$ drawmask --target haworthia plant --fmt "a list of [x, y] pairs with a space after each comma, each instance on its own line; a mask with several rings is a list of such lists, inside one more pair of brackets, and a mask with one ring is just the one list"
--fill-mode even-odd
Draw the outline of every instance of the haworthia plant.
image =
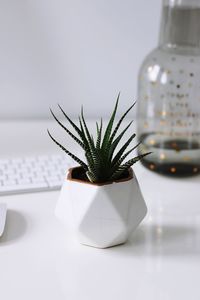
[[93, 183], [100, 183], [117, 180], [123, 177], [123, 176], [132, 165], [150, 153], [150, 152], [132, 158], [125, 162], [124, 161], [126, 158], [139, 144], [129, 150], [126, 150], [135, 137], [135, 133], [130, 136], [121, 148], [116, 150], [123, 136], [130, 126], [132, 122], [131, 122], [124, 128], [118, 136], [117, 133], [124, 119], [131, 109], [134, 107], [135, 103], [124, 113], [114, 127], [114, 123], [118, 106], [120, 94], [119, 94], [113, 111], [104, 132], [103, 131], [103, 122], [101, 118], [100, 123], [96, 122], [96, 139], [94, 139], [89, 130], [84, 116], [83, 107], [81, 110], [81, 114], [79, 117], [79, 125], [76, 125], [65, 112], [60, 105], [58, 105], [64, 116], [75, 131], [76, 135], [61, 122], [55, 115], [52, 110], [50, 110], [53, 117], [56, 121], [66, 132], [83, 150], [85, 154], [86, 162], [84, 162], [68, 150], [53, 137], [49, 131], [48, 132], [50, 137], [60, 148], [83, 168], [88, 180]]

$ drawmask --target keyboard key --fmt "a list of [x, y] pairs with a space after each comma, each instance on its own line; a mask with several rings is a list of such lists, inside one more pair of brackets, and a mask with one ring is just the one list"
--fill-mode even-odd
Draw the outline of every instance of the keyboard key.
[[55, 181], [49, 181], [48, 183], [49, 187], [60, 187], [61, 185], [61, 181], [59, 180]]
[[16, 185], [16, 180], [9, 179], [11, 180], [7, 180], [3, 181], [3, 185], [6, 186], [11, 186]]
[[31, 183], [31, 180], [28, 178], [23, 178], [25, 179], [19, 178], [17, 181], [19, 185], [27, 184]]

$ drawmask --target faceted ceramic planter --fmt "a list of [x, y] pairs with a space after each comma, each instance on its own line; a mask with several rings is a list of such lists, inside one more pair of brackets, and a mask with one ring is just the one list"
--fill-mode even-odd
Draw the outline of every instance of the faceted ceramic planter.
[[77, 235], [80, 243], [91, 246], [101, 248], [105, 248], [124, 243], [126, 242], [130, 234], [134, 231], [145, 216], [147, 212], [147, 208], [142, 195], [136, 178], [131, 168], [129, 171], [129, 177], [120, 181], [104, 184], [93, 184], [76, 179], [73, 179], [73, 169], [70, 169], [66, 180], [63, 185], [59, 199], [55, 211], [57, 217], [70, 229], [77, 232]]

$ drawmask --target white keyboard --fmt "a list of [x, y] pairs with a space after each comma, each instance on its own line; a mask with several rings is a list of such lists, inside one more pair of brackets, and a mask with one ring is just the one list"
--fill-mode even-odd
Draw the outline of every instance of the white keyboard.
[[7, 159], [0, 159], [0, 195], [16, 194], [21, 193], [30, 192], [36, 192], [54, 190], [60, 189], [63, 182], [68, 168], [76, 164], [66, 155], [49, 155], [47, 156], [41, 156]]

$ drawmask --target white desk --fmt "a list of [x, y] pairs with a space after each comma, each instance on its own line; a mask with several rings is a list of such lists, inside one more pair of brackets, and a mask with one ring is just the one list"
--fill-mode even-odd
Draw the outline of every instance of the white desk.
[[[126, 245], [103, 250], [99, 250], [78, 244], [54, 217], [54, 208], [59, 192], [54, 192], [1, 197], [0, 201], [7, 203], [9, 209], [6, 230], [4, 235], [0, 242], [0, 299], [5, 300], [126, 300], [200, 300], [200, 176], [189, 179], [170, 179], [153, 174], [137, 164], [135, 168], [149, 211], [148, 216]], [[47, 126], [51, 128], [52, 122], [35, 122], [0, 123], [1, 155], [43, 152], [59, 151], [48, 138], [45, 131]], [[56, 131], [56, 136], [64, 134], [61, 129]], [[56, 123], [52, 126], [56, 128]]]

